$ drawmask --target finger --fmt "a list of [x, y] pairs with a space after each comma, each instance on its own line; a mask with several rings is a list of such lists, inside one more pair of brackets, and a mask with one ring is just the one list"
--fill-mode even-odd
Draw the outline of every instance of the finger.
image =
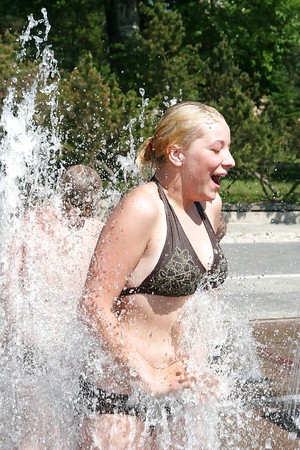
[[204, 379], [204, 385], [211, 388], [216, 387], [219, 385], [219, 379], [218, 379], [215, 377], [208, 377]]
[[188, 362], [189, 361], [189, 357], [187, 355], [181, 358], [182, 365], [183, 363], [185, 366]]
[[191, 385], [195, 384], [195, 383], [197, 380], [193, 373], [182, 373], [178, 378], [178, 382], [181, 384], [185, 383], [189, 383]]
[[208, 400], [208, 396], [205, 394], [200, 394], [200, 402], [202, 405], [206, 403]]
[[183, 380], [183, 381], [178, 383], [178, 386], [180, 386], [180, 389], [190, 389], [190, 390], [195, 388], [195, 383], [190, 380]]

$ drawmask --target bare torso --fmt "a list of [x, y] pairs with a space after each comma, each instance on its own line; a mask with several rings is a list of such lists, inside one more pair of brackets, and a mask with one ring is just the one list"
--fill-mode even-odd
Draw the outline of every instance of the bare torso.
[[[135, 294], [122, 297], [118, 296], [114, 299], [112, 309], [114, 315], [117, 319], [120, 326], [120, 347], [123, 339], [153, 368], [164, 368], [180, 357], [180, 312], [191, 296], [173, 297], [143, 294]], [[142, 257], [126, 281], [126, 287], [134, 287], [139, 286], [148, 274], [153, 270], [162, 251], [166, 237], [166, 216], [164, 206], [157, 192], [157, 188], [152, 182], [139, 188], [147, 192], [143, 193], [155, 203], [155, 213], [156, 217], [151, 234]], [[191, 214], [186, 214], [172, 203], [174, 209], [180, 222], [198, 257], [206, 269], [210, 267], [213, 257], [213, 250], [209, 237], [196, 208], [192, 209]], [[115, 392], [130, 393], [134, 377], [128, 376], [127, 369], [117, 362], [113, 365], [110, 358], [107, 365], [102, 363], [102, 370], [93, 370], [89, 367], [90, 376], [98, 387]], [[213, 220], [213, 214], [209, 219]]]

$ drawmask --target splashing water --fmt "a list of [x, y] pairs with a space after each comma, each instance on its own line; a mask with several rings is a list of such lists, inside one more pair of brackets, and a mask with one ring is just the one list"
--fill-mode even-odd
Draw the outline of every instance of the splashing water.
[[290, 346], [291, 346], [288, 358], [285, 363], [286, 367], [286, 370], [291, 369], [288, 373], [288, 377], [284, 377], [281, 383], [280, 390], [280, 394], [271, 401], [269, 407], [266, 411], [266, 416], [271, 420], [289, 433], [288, 435], [289, 439], [297, 441], [300, 436], [300, 374], [299, 376], [300, 361], [299, 330], [292, 337], [290, 341]]
[[117, 163], [121, 165], [124, 176], [125, 182], [127, 181], [127, 175], [128, 173], [134, 176], [138, 176], [138, 172], [135, 163], [135, 152], [134, 139], [132, 129], [136, 121], [135, 117], [131, 119], [128, 125], [124, 126], [124, 130], [128, 130], [129, 134], [129, 140], [127, 143], [129, 146], [129, 152], [127, 156], [118, 155], [117, 159]]
[[299, 438], [300, 434], [300, 346], [299, 339], [300, 337], [298, 332], [296, 339], [297, 345], [294, 351], [293, 364], [291, 374], [287, 388], [287, 392], [290, 394], [290, 398], [287, 402], [285, 406], [285, 413], [290, 419], [294, 425], [294, 430]]
[[[43, 19], [35, 20], [30, 15], [28, 27], [20, 38], [20, 63], [26, 57], [27, 45], [34, 42], [36, 50], [37, 73], [32, 82], [24, 91], [20, 102], [13, 81], [5, 100], [0, 123], [2, 134], [0, 153], [1, 249], [1, 297], [0, 448], [4, 450], [16, 448], [73, 450], [77, 448], [78, 436], [82, 418], [78, 403], [79, 381], [84, 363], [89, 367], [88, 354], [94, 355], [90, 369], [96, 368], [100, 375], [107, 360], [100, 346], [94, 342], [77, 318], [77, 305], [97, 236], [97, 230], [70, 228], [64, 222], [55, 185], [61, 174], [55, 162], [61, 146], [59, 127], [60, 119], [57, 114], [57, 96], [60, 77], [53, 51], [46, 44], [50, 28], [46, 12], [43, 8]], [[252, 414], [236, 392], [237, 381], [256, 378], [259, 371], [251, 337], [247, 326], [222, 298], [221, 292], [198, 292], [186, 304], [178, 321], [180, 352], [190, 355], [191, 369], [201, 375], [198, 393], [187, 390], [159, 399], [145, 396], [141, 398], [135, 389], [132, 401], [138, 396], [139, 402], [147, 404], [146, 429], [150, 434], [154, 425], [158, 435], [157, 449], [214, 450], [257, 448], [257, 436], [253, 436], [247, 448], [243, 443], [246, 426], [244, 418]], [[128, 171], [135, 175], [134, 159], [135, 149], [132, 128], [137, 119], [132, 119], [127, 128], [129, 132], [129, 158], [120, 158], [125, 178]], [[148, 102], [142, 89], [142, 111], [138, 121], [144, 126], [143, 114]], [[39, 111], [40, 95], [48, 108]], [[34, 30], [42, 25], [45, 29], [43, 37]], [[111, 364], [110, 371], [114, 377], [121, 377]], [[133, 443], [135, 431], [133, 427], [130, 434]], [[172, 419], [167, 416], [166, 411], [173, 411]], [[138, 448], [143, 448], [144, 434]], [[13, 255], [14, 265], [9, 264]], [[78, 275], [75, 283], [74, 272]]]
[[[57, 97], [59, 74], [53, 52], [49, 46], [45, 45], [50, 27], [45, 10], [41, 10], [44, 18], [37, 21], [30, 15], [28, 27], [20, 38], [21, 48], [19, 63], [26, 57], [26, 44], [34, 41], [36, 49], [37, 74], [23, 92], [21, 100], [13, 82], [4, 103], [0, 124], [2, 131], [0, 154], [1, 179], [0, 184], [1, 215], [0, 219], [1, 247], [1, 297], [0, 442], [0, 449], [29, 448], [76, 449], [75, 430], [77, 381], [87, 343], [84, 331], [77, 320], [76, 305], [84, 281], [79, 270], [86, 274], [93, 247], [91, 242], [86, 242], [85, 237], [91, 230], [70, 229], [63, 221], [55, 185], [60, 174], [55, 159], [59, 153], [61, 144], [58, 130]], [[45, 26], [45, 38], [33, 34], [36, 26]], [[39, 102], [43, 101], [43, 113], [39, 113]], [[74, 280], [76, 271], [79, 276]], [[83, 252], [83, 245], [87, 250]]]
[[[3, 137], [1, 144], [1, 177], [0, 188], [2, 209], [1, 220], [1, 231], [10, 228], [17, 213], [24, 211], [24, 197], [27, 190], [27, 200], [32, 202], [36, 194], [41, 199], [50, 193], [54, 175], [51, 166], [54, 162], [55, 156], [59, 151], [61, 145], [57, 130], [58, 118], [56, 114], [56, 97], [59, 75], [57, 68], [57, 63], [51, 50], [48, 46], [41, 50], [42, 39], [35, 37], [37, 48], [36, 59], [40, 60], [37, 75], [31, 84], [23, 94], [23, 100], [18, 104], [16, 89], [11, 85], [4, 103], [0, 124]], [[50, 26], [47, 20], [45, 9], [43, 10], [44, 20], [36, 21], [30, 15], [28, 28], [20, 38], [22, 49], [20, 53], [21, 61], [25, 56], [25, 43], [31, 40], [30, 32], [37, 24], [45, 23], [47, 37]], [[37, 108], [38, 93], [44, 94], [46, 98], [48, 107], [49, 127], [39, 125], [35, 119]], [[43, 185], [41, 179], [45, 180]]]

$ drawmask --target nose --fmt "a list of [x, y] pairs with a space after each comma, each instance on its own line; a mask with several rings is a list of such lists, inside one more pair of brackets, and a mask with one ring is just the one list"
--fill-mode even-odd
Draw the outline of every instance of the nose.
[[235, 161], [229, 149], [229, 147], [226, 151], [222, 165], [227, 168], [230, 169], [234, 167], [235, 165]]

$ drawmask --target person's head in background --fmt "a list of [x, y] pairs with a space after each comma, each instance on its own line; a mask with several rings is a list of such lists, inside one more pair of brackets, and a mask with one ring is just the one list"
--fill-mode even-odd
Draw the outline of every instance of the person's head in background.
[[59, 183], [59, 189], [62, 199], [62, 205], [64, 214], [70, 219], [79, 218], [77, 225], [82, 225], [85, 219], [97, 216], [100, 212], [100, 207], [101, 201], [100, 197], [102, 188], [102, 180], [96, 171], [85, 165], [80, 164], [69, 167], [62, 176]]

